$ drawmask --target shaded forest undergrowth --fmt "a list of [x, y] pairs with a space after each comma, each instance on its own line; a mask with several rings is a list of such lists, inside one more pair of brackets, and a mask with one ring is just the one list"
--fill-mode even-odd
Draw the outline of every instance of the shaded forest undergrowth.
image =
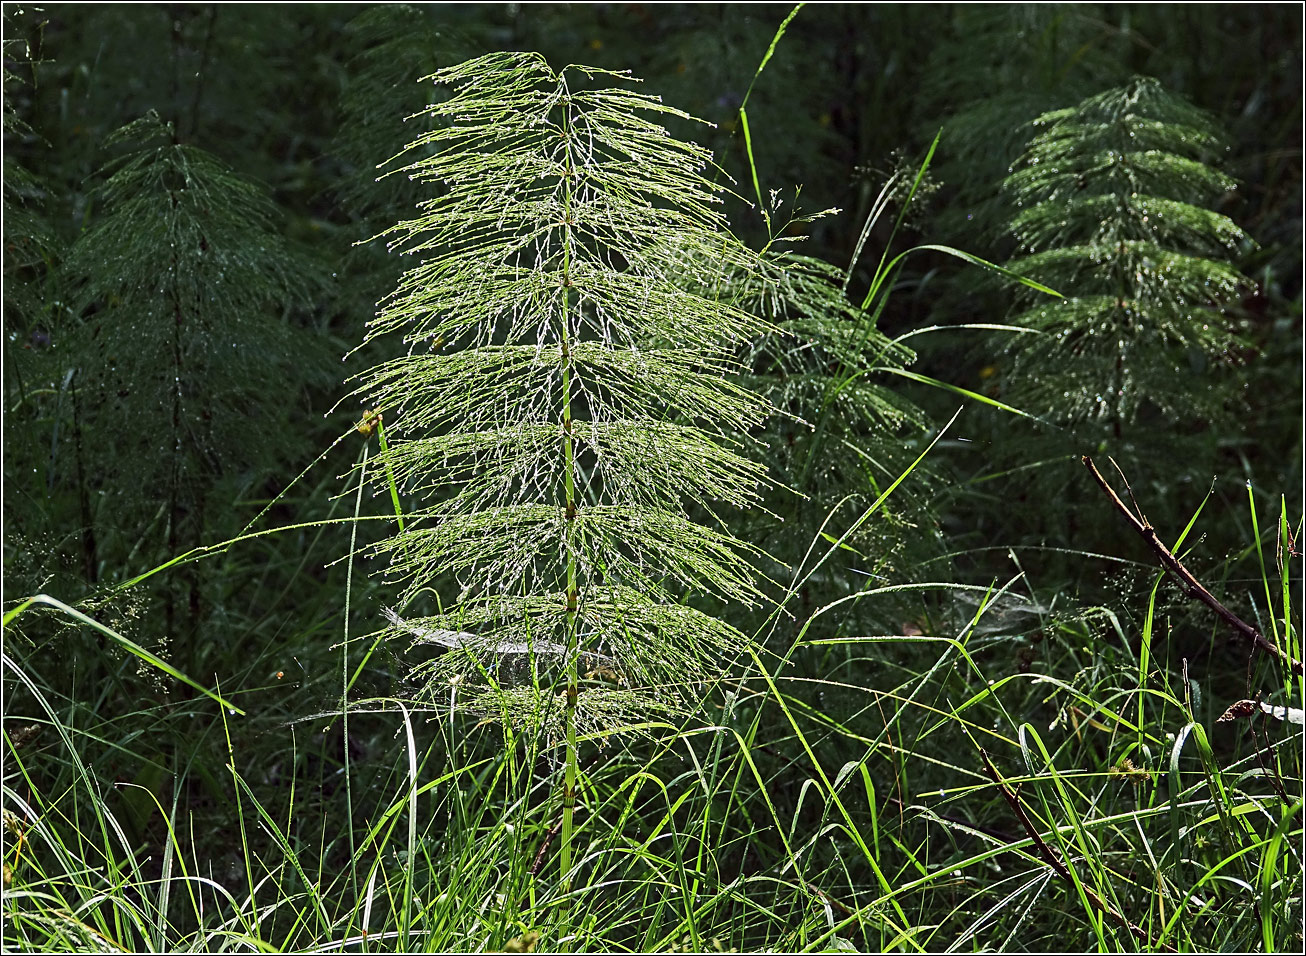
[[[1213, 110], [1205, 69], [1161, 69], [1176, 50], [1219, 48], [1230, 28], [1211, 12], [1173, 23], [1113, 8], [940, 8], [918, 22], [897, 11], [771, 10], [755, 17], [675, 12], [634, 26], [669, 43], [652, 59], [631, 46], [635, 9], [256, 11], [238, 25], [223, 6], [123, 11], [114, 22], [6, 11], [3, 945], [16, 951], [877, 951], [1006, 950], [1293, 951], [1303, 944], [1300, 413], [1300, 245], [1283, 192], [1300, 179], [1300, 151], [1269, 149], [1239, 167], [1257, 201], [1239, 208], [1220, 121], [1288, 143], [1291, 131], [1252, 107], [1287, 95], [1261, 73], [1236, 74], [1247, 108], [1198, 111], [1168, 86]], [[878, 141], [901, 70], [916, 71], [917, 100], [891, 131], [920, 150], [910, 162]], [[649, 90], [595, 67], [550, 68], [585, 57], [647, 67]], [[118, 62], [134, 44], [157, 52], [157, 75]], [[294, 62], [302, 110], [265, 65]], [[921, 30], [940, 35], [927, 60], [900, 59]], [[357, 391], [341, 398], [339, 354]]]

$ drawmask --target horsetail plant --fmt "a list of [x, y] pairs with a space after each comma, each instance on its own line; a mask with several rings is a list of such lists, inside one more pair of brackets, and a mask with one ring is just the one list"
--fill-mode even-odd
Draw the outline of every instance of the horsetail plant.
[[658, 120], [693, 118], [650, 97], [601, 84], [626, 76], [579, 65], [555, 71], [537, 54], [495, 53], [441, 70], [426, 78], [453, 88], [448, 99], [425, 110], [429, 128], [395, 159], [395, 172], [441, 189], [416, 214], [376, 237], [416, 260], [369, 324], [367, 339], [400, 334], [407, 353], [363, 372], [360, 392], [386, 422], [390, 442], [372, 463], [416, 503], [398, 533], [376, 545], [401, 593], [404, 616], [390, 610], [387, 636], [430, 645], [438, 655], [414, 670], [429, 701], [455, 701], [463, 711], [565, 747], [559, 863], [563, 892], [569, 885], [578, 741], [587, 734], [635, 731], [694, 708], [702, 683], [717, 679], [750, 642], [741, 632], [687, 602], [761, 600], [749, 561], [757, 552], [728, 533], [712, 509], [752, 503], [765, 470], [738, 453], [738, 445], [767, 414], [762, 400], [728, 378], [738, 343], [765, 330], [766, 322], [681, 281], [686, 247], [747, 273], [756, 261], [726, 230], [707, 150], [672, 138]]
[[[746, 379], [776, 409], [763, 428], [775, 483], [800, 494], [782, 494], [772, 506], [790, 527], [763, 516], [761, 523], [794, 545], [821, 537], [826, 518], [844, 502], [860, 502], [853, 515], [883, 495], [919, 454], [919, 440], [930, 425], [925, 411], [874, 378], [906, 367], [916, 358], [909, 348], [891, 340], [875, 327], [876, 316], [857, 308], [842, 290], [840, 270], [816, 258], [772, 249], [763, 258], [762, 281], [744, 279], [742, 304], [775, 324], [777, 330], [749, 342]], [[872, 525], [857, 518], [858, 530], [842, 542], [867, 560], [852, 573], [885, 575], [905, 581], [933, 555], [930, 528], [936, 523], [927, 503], [903, 489]], [[847, 594], [860, 588], [854, 581], [837, 580], [836, 594]], [[837, 578], [835, 568], [827, 568], [822, 575]]]
[[1232, 220], [1210, 208], [1237, 184], [1209, 163], [1222, 152], [1222, 137], [1212, 119], [1144, 76], [1085, 100], [1074, 107], [1042, 114], [1033, 124], [1039, 131], [1003, 187], [1019, 208], [1010, 226], [1024, 253], [1011, 267], [1057, 286], [1067, 294], [1053, 305], [1040, 301], [1016, 315], [1014, 322], [1045, 334], [1019, 337], [1007, 386], [1014, 398], [1066, 425], [1098, 425], [1101, 436], [1120, 440], [1141, 415], [1152, 410], [1152, 442], [1172, 433], [1175, 423], [1227, 420], [1239, 390], [1229, 374], [1246, 357], [1247, 345], [1238, 332], [1237, 302], [1252, 286], [1234, 262], [1241, 249], [1255, 245]]

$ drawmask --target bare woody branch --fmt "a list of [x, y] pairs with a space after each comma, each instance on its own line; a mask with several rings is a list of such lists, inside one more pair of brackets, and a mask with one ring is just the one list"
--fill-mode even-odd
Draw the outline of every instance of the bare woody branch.
[[1220, 617], [1239, 635], [1247, 640], [1257, 649], [1273, 657], [1290, 668], [1294, 675], [1302, 676], [1303, 664], [1270, 642], [1253, 626], [1244, 621], [1226, 607], [1200, 583], [1159, 538], [1150, 523], [1136, 515], [1128, 508], [1096, 468], [1089, 456], [1083, 456], [1082, 461], [1118, 510], [1148, 545], [1164, 569], [1177, 578], [1183, 586], [1187, 594], [1205, 604]]

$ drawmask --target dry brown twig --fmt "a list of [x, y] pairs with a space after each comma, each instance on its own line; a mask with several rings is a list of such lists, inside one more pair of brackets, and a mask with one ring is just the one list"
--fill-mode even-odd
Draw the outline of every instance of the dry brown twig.
[[1245, 622], [1214, 597], [1161, 541], [1145, 516], [1141, 518], [1129, 509], [1103, 477], [1088, 456], [1083, 456], [1082, 461], [1119, 511], [1148, 545], [1164, 569], [1179, 580], [1187, 594], [1205, 604], [1220, 617], [1239, 635], [1251, 642], [1255, 648], [1286, 664], [1296, 676], [1303, 676], [1303, 664], [1270, 642], [1253, 626]]

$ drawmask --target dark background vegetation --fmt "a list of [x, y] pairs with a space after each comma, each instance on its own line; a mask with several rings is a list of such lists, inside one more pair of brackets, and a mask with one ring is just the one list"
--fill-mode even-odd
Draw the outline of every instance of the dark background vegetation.
[[[4, 607], [43, 591], [82, 609], [241, 702], [251, 716], [230, 726], [250, 778], [267, 793], [306, 780], [296, 813], [341, 818], [335, 773], [349, 756], [366, 794], [368, 774], [387, 772], [388, 724], [290, 723], [338, 706], [343, 635], [373, 631], [389, 596], [339, 558], [351, 550], [350, 526], [322, 524], [245, 541], [125, 590], [118, 586], [178, 555], [253, 530], [349, 516], [343, 478], [363, 441], [343, 382], [374, 356], [353, 353], [376, 301], [393, 288], [399, 267], [378, 245], [354, 246], [407, 214], [419, 193], [402, 176], [375, 183], [376, 167], [407, 142], [403, 122], [434, 94], [418, 77], [486, 50], [540, 50], [554, 66], [577, 62], [633, 72], [647, 92], [716, 125], [672, 129], [709, 146], [743, 198], [752, 184], [737, 112], [788, 5], [433, 4], [428, 6], [5, 4]], [[1301, 514], [1302, 31], [1300, 5], [827, 5], [806, 6], [793, 21], [747, 103], [759, 181], [808, 213], [841, 208], [807, 226], [802, 252], [846, 268], [876, 197], [893, 172], [913, 176], [936, 133], [944, 131], [926, 180], [893, 243], [946, 243], [997, 263], [1016, 255], [1001, 181], [1023, 153], [1033, 118], [1144, 74], [1213, 116], [1228, 137], [1219, 165], [1239, 182], [1216, 205], [1252, 238], [1233, 263], [1253, 282], [1230, 312], [1247, 340], [1241, 406], [1226, 424], [1158, 422], [1125, 450], [902, 379], [887, 384], [926, 410], [935, 425], [908, 439], [918, 449], [963, 402], [967, 410], [903, 491], [929, 503], [929, 518], [883, 534], [900, 559], [873, 569], [891, 579], [919, 560], [912, 538], [930, 539], [933, 579], [984, 585], [1024, 572], [1022, 605], [979, 655], [998, 675], [1041, 666], [1070, 679], [1126, 651], [1096, 650], [1072, 661], [1048, 650], [1047, 615], [1106, 604], [1130, 636], [1152, 580], [1146, 559], [1075, 457], [1115, 451], [1151, 521], [1172, 541], [1211, 492], [1196, 529], [1193, 565], [1212, 590], [1236, 603], [1250, 588], [1247, 482], [1265, 521]], [[183, 799], [219, 876], [240, 864], [219, 834], [234, 809], [220, 779], [228, 745], [210, 707], [86, 631], [33, 615], [5, 633], [7, 655], [33, 671], [70, 717], [118, 736], [95, 761], [98, 777], [162, 788], [163, 768], [192, 767]], [[101, 229], [135, 212], [109, 180], [142, 143], [199, 147], [216, 157], [214, 210], [200, 209], [196, 250], [226, 228], [222, 275], [176, 258], [182, 209], [124, 221], [123, 234]], [[927, 327], [1006, 322], [1016, 302], [1012, 289], [942, 253], [917, 252], [896, 275], [878, 328], [892, 338]], [[1212, 711], [1251, 693], [1245, 653], [1173, 590], [1163, 596], [1168, 625], [1154, 652], [1162, 668], [1208, 686]], [[1002, 335], [959, 329], [914, 336], [915, 372], [999, 399], [1010, 358]], [[926, 599], [883, 607], [869, 617], [886, 633], [943, 632], [967, 616], [966, 606]], [[167, 344], [177, 292], [163, 278], [198, 275], [186, 293], [212, 305], [195, 342]], [[848, 287], [856, 303], [868, 288], [901, 202], [877, 222]], [[402, 687], [403, 667], [377, 652], [353, 694], [387, 694]], [[761, 215], [740, 199], [729, 205], [737, 235], [754, 246], [768, 239]], [[158, 814], [123, 797], [122, 811], [143, 847], [159, 839]], [[891, 652], [857, 679], [891, 679], [918, 666], [912, 651]], [[157, 370], [176, 360], [187, 374], [185, 405], [174, 406]], [[797, 661], [810, 674], [831, 675], [850, 663], [825, 657]], [[220, 190], [237, 180], [264, 194], [241, 207]], [[53, 787], [61, 768], [52, 752], [30, 782]], [[114, 140], [115, 131], [154, 112], [160, 122]], [[772, 751], [768, 773], [787, 773], [796, 755]], [[772, 862], [743, 852], [739, 866], [763, 869]], [[363, 513], [384, 514], [381, 497], [364, 499]], [[844, 700], [817, 701], [837, 721]], [[347, 657], [351, 674], [366, 646]]]

